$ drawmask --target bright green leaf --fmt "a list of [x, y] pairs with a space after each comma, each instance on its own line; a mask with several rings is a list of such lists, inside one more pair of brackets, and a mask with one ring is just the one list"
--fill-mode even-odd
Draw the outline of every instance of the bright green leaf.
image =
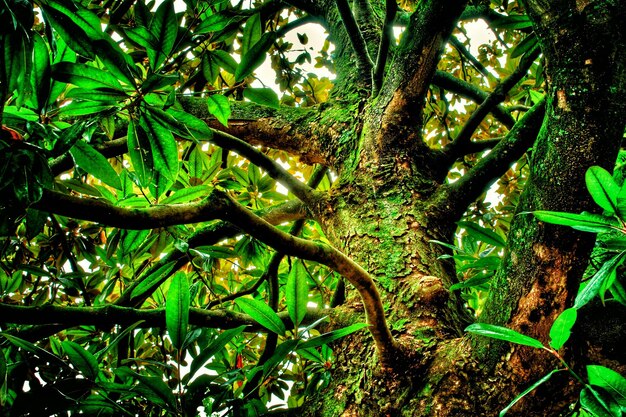
[[620, 189], [619, 185], [615, 183], [614, 179], [610, 173], [604, 169], [598, 166], [592, 166], [586, 171], [585, 179], [588, 190], [595, 202], [603, 209], [611, 214], [614, 214], [618, 212], [617, 205], [617, 199]]
[[279, 108], [279, 101], [278, 97], [276, 93], [273, 89], [269, 88], [250, 88], [250, 87], [243, 90], [243, 96], [247, 99], [255, 103], [266, 106], [274, 108]]
[[122, 185], [118, 174], [112, 167], [104, 156], [84, 141], [78, 140], [70, 150], [70, 153], [76, 165], [108, 185], [117, 189], [121, 189]]
[[298, 345], [298, 349], [305, 349], [317, 347], [331, 343], [331, 342], [344, 337], [355, 332], [369, 326], [365, 323], [357, 323], [352, 325], [323, 334], [319, 336], [314, 337], [302, 342]]
[[117, 78], [110, 73], [101, 69], [85, 64], [65, 62], [56, 63], [52, 68], [52, 76], [57, 80], [68, 83], [87, 89], [95, 89], [99, 88], [106, 89], [111, 89], [123, 93], [123, 90]]
[[499, 413], [499, 417], [503, 417], [508, 411], [512, 407], [520, 400], [539, 386], [547, 381], [556, 373], [563, 370], [555, 369], [550, 372], [534, 383], [517, 396]]
[[89, 380], [94, 381], [97, 379], [100, 372], [97, 360], [96, 360], [95, 356], [76, 343], [68, 340], [67, 340], [62, 343], [63, 349], [68, 356], [71, 363]]
[[507, 328], [499, 326], [483, 323], [475, 323], [468, 326], [464, 331], [484, 336], [509, 342], [537, 348], [542, 350], [544, 347], [540, 341]]
[[174, 8], [174, 0], [165, 0], [158, 6], [150, 25], [150, 31], [156, 40], [158, 48], [156, 51], [148, 49], [148, 54], [150, 62], [150, 67], [154, 70], [160, 67], [169, 56], [175, 44], [178, 31], [178, 24]]
[[184, 272], [180, 271], [173, 276], [166, 299], [166, 327], [171, 340], [174, 347], [181, 349], [186, 336], [189, 320], [190, 296], [189, 284], [187, 276]]
[[149, 292], [153, 291], [165, 281], [169, 275], [176, 265], [176, 261], [170, 261], [156, 270], [151, 273], [140, 278], [139, 284], [132, 290], [131, 294], [131, 298], [137, 298]]
[[279, 335], [285, 335], [286, 329], [280, 317], [265, 303], [256, 299], [246, 298], [238, 298], [235, 302], [240, 309], [245, 313], [249, 315], [262, 326], [271, 331]]
[[618, 225], [614, 219], [585, 212], [577, 214], [563, 212], [543, 211], [536, 211], [532, 213], [539, 220], [548, 223], [560, 225], [569, 226], [575, 229], [588, 232], [601, 233], [607, 232], [618, 229]]
[[550, 330], [550, 339], [551, 337], [550, 345], [553, 349], [558, 350], [567, 342], [571, 334], [571, 330], [577, 319], [577, 310], [573, 308], [570, 308], [563, 311], [554, 322]]
[[506, 246], [505, 240], [492, 230], [488, 229], [477, 224], [472, 222], [462, 221], [457, 222], [457, 224], [466, 230], [468, 234], [478, 240], [491, 245], [498, 247], [502, 247]]
[[626, 409], [626, 378], [611, 369], [598, 365], [587, 365], [587, 371], [589, 383], [592, 385], [600, 387], [607, 391], [619, 405], [619, 406]]
[[267, 53], [277, 38], [276, 32], [266, 32], [261, 37], [258, 42], [253, 45], [247, 53], [243, 55], [241, 61], [236, 70], [235, 75], [236, 81], [239, 82], [243, 80], [247, 77], [264, 62]]
[[166, 128], [149, 113], [144, 113], [140, 120], [140, 125], [147, 134], [150, 143], [154, 165], [154, 169], [171, 181], [175, 181], [177, 176], [179, 167], [178, 160], [178, 147], [171, 131]]
[[574, 308], [579, 309], [593, 299], [597, 295], [598, 295], [604, 283], [615, 271], [618, 266], [621, 265], [626, 255], [626, 251], [620, 253], [604, 263], [600, 269], [595, 274], [578, 293], [575, 301]]
[[580, 404], [582, 408], [590, 412], [597, 417], [621, 417], [623, 415], [619, 406], [607, 393], [595, 389], [591, 386], [587, 385], [581, 390], [580, 397]]
[[225, 126], [228, 126], [228, 119], [231, 113], [230, 103], [226, 97], [222, 95], [210, 95], [207, 100], [208, 108], [209, 112], [217, 118], [217, 120]]
[[292, 265], [292, 267], [288, 277], [286, 289], [286, 304], [289, 315], [296, 328], [297, 328], [304, 318], [307, 312], [308, 296], [308, 284], [307, 282], [308, 274], [301, 260], [296, 260]]
[[203, 367], [207, 362], [210, 359], [218, 352], [224, 348], [229, 342], [243, 332], [243, 331], [247, 326], [243, 325], [235, 328], [224, 331], [206, 347], [202, 349], [198, 355], [192, 361], [190, 366], [189, 373], [186, 377], [188, 381], [195, 375], [197, 371]]

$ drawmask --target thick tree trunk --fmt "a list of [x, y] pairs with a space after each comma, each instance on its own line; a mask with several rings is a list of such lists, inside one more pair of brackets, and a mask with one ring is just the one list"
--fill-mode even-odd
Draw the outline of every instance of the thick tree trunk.
[[[438, 259], [441, 249], [429, 240], [450, 240], [456, 216], [446, 216], [445, 204], [439, 213], [426, 203], [441, 186], [431, 164], [417, 164], [402, 157], [408, 145], [402, 133], [387, 120], [380, 130], [372, 129], [366, 118], [361, 165], [341, 178], [341, 184], [328, 204], [332, 209], [318, 214], [331, 241], [366, 268], [376, 278], [386, 306], [391, 327], [402, 348], [395, 367], [380, 369], [370, 338], [353, 336], [336, 345], [332, 385], [307, 404], [304, 416], [494, 416], [524, 388], [559, 365], [544, 351], [476, 338], [458, 337], [465, 322], [457, 300], [445, 289], [456, 280], [451, 266]], [[619, 148], [625, 120], [626, 65], [623, 34], [624, 8], [610, 2], [553, 2], [549, 5], [539, 1], [528, 3], [547, 62], [547, 114], [532, 153], [531, 176], [518, 211], [541, 209], [578, 212], [592, 208], [584, 186], [584, 173], [592, 164], [611, 168]], [[516, 215], [503, 265], [493, 284], [489, 302], [480, 320], [505, 325], [547, 342], [550, 326], [562, 310], [572, 304], [593, 243], [593, 236], [539, 223], [530, 215]], [[580, 388], [565, 372], [510, 411], [509, 415], [560, 415], [574, 400]], [[334, 317], [338, 324], [362, 319], [357, 298], [350, 298]], [[379, 144], [404, 144], [392, 152]], [[427, 151], [420, 152], [425, 161], [435, 161]]]

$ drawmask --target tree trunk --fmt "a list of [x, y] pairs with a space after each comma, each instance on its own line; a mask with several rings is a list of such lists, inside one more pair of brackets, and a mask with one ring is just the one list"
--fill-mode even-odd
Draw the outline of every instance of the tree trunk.
[[[439, 259], [442, 249], [430, 240], [450, 241], [460, 214], [455, 212], [454, 194], [447, 194], [434, 166], [441, 161], [436, 154], [415, 144], [415, 135], [393, 124], [399, 120], [381, 114], [365, 115], [357, 168], [344, 172], [327, 210], [317, 213], [331, 242], [356, 260], [376, 278], [394, 335], [401, 344], [397, 362], [386, 368], [379, 367], [369, 337], [351, 337], [334, 346], [333, 378], [330, 387], [306, 404], [305, 416], [496, 416], [520, 391], [560, 364], [544, 351], [480, 338], [462, 337], [462, 330], [467, 321], [457, 298], [446, 289], [457, 280], [451, 265]], [[625, 117], [624, 7], [608, 2], [536, 2], [527, 2], [546, 61], [547, 109], [541, 131], [533, 148], [530, 177], [513, 223], [503, 264], [492, 285], [491, 297], [479, 321], [504, 325], [549, 343], [549, 328], [559, 313], [572, 304], [594, 240], [594, 236], [536, 222], [533, 216], [521, 213], [537, 209], [577, 212], [594, 208], [584, 186], [584, 174], [592, 164], [611, 168], [621, 141]], [[563, 372], [508, 411], [510, 415], [560, 415], [575, 401], [581, 386]], [[351, 297], [332, 319], [341, 325], [362, 319], [358, 298]], [[588, 357], [569, 358], [580, 364], [590, 363]], [[407, 146], [418, 158], [405, 158]]]

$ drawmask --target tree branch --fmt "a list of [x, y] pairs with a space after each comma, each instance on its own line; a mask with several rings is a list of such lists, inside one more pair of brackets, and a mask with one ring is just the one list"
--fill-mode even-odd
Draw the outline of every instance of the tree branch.
[[[112, 158], [123, 154], [128, 151], [126, 137], [122, 137], [99, 144], [94, 146], [95, 149], [107, 158]], [[50, 164], [50, 168], [54, 177], [74, 167], [74, 162], [70, 154], [66, 152], [66, 154], [53, 160]]]
[[391, 41], [394, 37], [393, 30], [393, 25], [395, 20], [397, 9], [397, 4], [396, 0], [386, 0], [386, 12], [381, 35], [373, 78], [373, 96], [377, 96], [383, 83], [383, 74], [384, 76]]
[[293, 236], [269, 224], [240, 205], [226, 194], [216, 190], [211, 194], [222, 201], [218, 203], [226, 206], [225, 216], [242, 228], [246, 232], [260, 241], [287, 255], [318, 262], [326, 266], [345, 277], [358, 291], [363, 301], [370, 331], [375, 341], [382, 366], [393, 366], [392, 361], [395, 356], [397, 348], [386, 321], [384, 310], [381, 299], [373, 279], [368, 273], [351, 259], [337, 249], [320, 242], [313, 242]]
[[[351, 43], [355, 51], [357, 59], [357, 64], [363, 77], [367, 80], [371, 80], [373, 63], [368, 51], [366, 43], [364, 38], [351, 10], [347, 0], [336, 0], [336, 6], [339, 12], [342, 21], [346, 30]], [[371, 82], [366, 82], [366, 84], [371, 84]]]
[[[532, 145], [540, 129], [545, 113], [545, 99], [537, 104], [520, 119], [513, 128], [488, 155], [484, 157], [466, 174], [457, 181], [441, 188], [441, 192], [448, 201], [452, 202], [451, 208], [454, 218], [460, 217], [470, 203], [487, 190], [493, 181], [500, 177], [510, 168], [511, 164], [522, 156]], [[438, 194], [437, 198], [441, 198], [442, 194]]]
[[[432, 83], [437, 86], [460, 96], [478, 103], [484, 102], [488, 98], [488, 93], [473, 85], [455, 77], [448, 73], [441, 71], [437, 71], [434, 76]], [[510, 114], [507, 109], [500, 105], [497, 105], [490, 110], [496, 119], [509, 129], [511, 129], [515, 123], [515, 119]]]
[[[98, 307], [71, 307], [54, 305], [30, 306], [19, 306], [0, 303], [0, 316], [3, 323], [22, 324], [55, 325], [61, 325], [65, 328], [83, 325], [94, 325], [102, 327], [111, 327], [115, 325], [127, 326], [142, 321], [139, 327], [165, 327], [165, 308], [149, 309], [140, 309], [115, 305], [109, 305]], [[195, 308], [191, 308], [189, 312], [189, 324], [201, 327], [227, 329], [245, 325], [249, 326], [248, 331], [260, 332], [267, 331], [248, 315], [227, 310], [210, 310]], [[305, 318], [309, 323], [319, 319], [325, 316], [324, 311], [309, 309]], [[278, 315], [288, 328], [293, 326], [287, 312], [283, 312]]]
[[470, 141], [473, 134], [487, 114], [498, 104], [504, 100], [508, 91], [512, 88], [527, 75], [528, 70], [541, 53], [540, 48], [536, 47], [533, 51], [524, 55], [515, 71], [496, 86], [494, 90], [479, 106], [472, 114], [454, 141], [447, 145], [444, 149], [444, 153], [448, 155], [451, 164], [459, 155], [463, 155], [464, 148]]
[[475, 58], [465, 46], [454, 36], [450, 36], [449, 42], [462, 56], [469, 60], [473, 67], [484, 76], [488, 78], [490, 74], [483, 64]]

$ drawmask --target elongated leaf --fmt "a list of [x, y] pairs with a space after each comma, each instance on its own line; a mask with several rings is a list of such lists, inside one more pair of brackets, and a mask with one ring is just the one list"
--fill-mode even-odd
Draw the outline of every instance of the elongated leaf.
[[176, 204], [185, 203], [194, 200], [206, 197], [210, 193], [211, 187], [204, 185], [198, 185], [185, 188], [178, 190], [174, 193], [165, 199], [161, 200], [161, 204]]
[[506, 246], [506, 242], [498, 234], [491, 230], [472, 222], [460, 221], [456, 223], [466, 230], [470, 236], [472, 236], [476, 239], [485, 243], [498, 247], [502, 247]]
[[567, 341], [571, 334], [571, 330], [577, 319], [577, 310], [573, 308], [570, 308], [563, 311], [554, 322], [550, 330], [550, 346], [556, 350], [560, 349]]
[[239, 82], [243, 80], [247, 77], [264, 62], [267, 53], [277, 38], [276, 32], [266, 32], [261, 37], [258, 42], [253, 45], [247, 53], [243, 55], [241, 61], [236, 70], [235, 75], [236, 81]]
[[40, 112], [47, 104], [49, 98], [51, 85], [50, 72], [50, 53], [42, 37], [40, 36], [34, 36], [33, 41], [33, 57], [31, 83], [31, 88], [34, 93], [31, 98], [36, 109]]
[[147, 134], [151, 146], [154, 168], [161, 174], [171, 181], [175, 181], [177, 176], [179, 167], [178, 162], [178, 148], [171, 131], [165, 128], [160, 122], [156, 120], [149, 113], [145, 113], [140, 120], [140, 125]]
[[95, 354], [96, 360], [101, 361], [106, 353], [113, 349], [124, 339], [140, 325], [146, 321], [144, 320], [140, 320], [127, 327], [121, 332], [111, 341], [102, 349]]
[[488, 274], [479, 274], [473, 277], [461, 282], [459, 282], [450, 286], [450, 290], [453, 291], [461, 289], [470, 288], [480, 286], [485, 284], [489, 282], [493, 276], [493, 272]]
[[303, 342], [298, 345], [298, 349], [305, 349], [317, 347], [331, 343], [331, 342], [344, 337], [355, 332], [369, 326], [365, 323], [357, 323], [352, 325], [326, 333], [316, 337], [311, 338]]
[[243, 331], [247, 326], [243, 325], [235, 328], [224, 331], [205, 348], [201, 350], [199, 355], [194, 358], [190, 366], [189, 373], [186, 377], [187, 381], [191, 380], [198, 370], [202, 368], [215, 354], [221, 350], [233, 339], [243, 332]]
[[98, 68], [84, 64], [65, 62], [56, 63], [52, 68], [52, 75], [54, 79], [75, 85], [87, 89], [94, 89], [101, 88], [114, 90], [123, 94], [123, 90], [117, 78], [108, 72]]
[[612, 397], [601, 391], [593, 388], [592, 386], [587, 385], [581, 390], [580, 397], [580, 404], [582, 408], [590, 412], [597, 417], [622, 417], [622, 413], [619, 406]]
[[528, 28], [532, 27], [532, 23], [530, 19], [527, 15], [512, 15], [508, 16], [504, 16], [500, 18], [495, 19], [491, 22], [490, 26], [494, 28], [511, 29], [521, 29]]
[[234, 16], [230, 13], [216, 13], [205, 18], [196, 28], [194, 32], [195, 35], [202, 34], [212, 32], [216, 32], [220, 31], [224, 29], [231, 24], [236, 24], [244, 18], [241, 16]]
[[166, 280], [170, 273], [174, 268], [176, 261], [171, 261], [162, 266], [152, 273], [141, 278], [141, 282], [132, 290], [131, 294], [131, 298], [136, 298], [144, 294], [149, 291], [153, 291]]
[[69, 8], [60, 2], [53, 1], [39, 2], [39, 4], [42, 9], [47, 20], [63, 40], [72, 50], [81, 55], [94, 60], [95, 54], [94, 41], [103, 38], [102, 32], [98, 33], [83, 17], [78, 14], [76, 8]]
[[105, 157], [84, 141], [78, 140], [70, 150], [70, 153], [76, 165], [108, 185], [117, 189], [121, 189], [122, 185], [119, 176], [109, 163]]
[[160, 67], [172, 51], [176, 40], [178, 29], [178, 24], [175, 13], [173, 0], [165, 0], [159, 5], [151, 22], [150, 27], [150, 31], [157, 41], [158, 49], [154, 50], [149, 49], [147, 50], [150, 62], [150, 67], [154, 70]]
[[257, 43], [261, 36], [262, 29], [261, 26], [261, 20], [260, 13], [256, 13], [249, 18], [248, 18], [243, 31], [241, 49], [243, 56], [250, 50], [253, 45]]
[[230, 104], [228, 100], [225, 96], [219, 95], [213, 95], [208, 97], [207, 101], [208, 107], [209, 112], [217, 118], [217, 120], [225, 126], [228, 126], [228, 119], [231, 113]]
[[219, 67], [223, 69], [229, 73], [234, 75], [236, 71], [238, 64], [231, 55], [224, 51], [220, 50], [212, 51], [212, 58], [219, 66]]
[[68, 340], [62, 343], [63, 350], [68, 356], [71, 363], [89, 380], [94, 381], [97, 379], [100, 372], [97, 360], [95, 356], [76, 343]]
[[285, 335], [286, 329], [283, 323], [277, 314], [265, 303], [261, 301], [249, 298], [240, 298], [235, 301], [238, 307], [247, 314], [249, 315], [262, 326], [271, 331], [279, 335]]
[[184, 272], [180, 271], [173, 276], [166, 299], [166, 327], [174, 347], [181, 349], [187, 333], [189, 319], [190, 297], [189, 285], [187, 276]]
[[578, 293], [574, 304], [574, 308], [579, 309], [593, 299], [597, 295], [598, 295], [604, 283], [615, 271], [618, 266], [621, 265], [626, 255], [626, 251], [618, 254], [602, 265], [602, 266], [591, 279]]
[[106, 104], [101, 102], [85, 101], [72, 101], [71, 103], [61, 108], [60, 111], [63, 116], [73, 117], [78, 116], [94, 115], [98, 115], [106, 112], [115, 108], [115, 103]]
[[298, 346], [299, 340], [289, 339], [286, 340], [277, 347], [274, 353], [263, 365], [263, 372], [264, 376], [269, 375], [274, 369], [277, 366]]
[[136, 388], [149, 398], [153, 402], [172, 411], [176, 410], [176, 399], [172, 391], [160, 377], [147, 376], [139, 374], [125, 367], [115, 369], [115, 373], [121, 376], [134, 379], [139, 383]]
[[589, 232], [600, 233], [608, 232], [617, 229], [618, 225], [614, 219], [585, 212], [578, 214], [548, 211], [536, 211], [532, 213], [538, 220], [553, 224], [569, 226], [577, 230]]
[[145, 241], [150, 233], [150, 230], [121, 230], [122, 237], [119, 245], [120, 257], [124, 257], [130, 254], [141, 246]]
[[529, 393], [531, 392], [539, 386], [549, 380], [553, 375], [562, 370], [555, 369], [550, 372], [534, 383], [521, 393], [517, 396], [499, 413], [499, 417], [504, 416], [508, 411], [511, 408], [521, 399]]
[[626, 378], [611, 369], [598, 365], [588, 365], [587, 368], [588, 379], [590, 384], [596, 386], [600, 387], [607, 391], [619, 405], [619, 406], [626, 410]]
[[507, 328], [499, 326], [483, 323], [473, 323], [464, 330], [467, 332], [473, 333], [492, 338], [501, 340], [532, 347], [541, 349], [545, 348], [540, 341]]
[[128, 151], [131, 161], [132, 166], [142, 187], [147, 187], [152, 180], [153, 168], [153, 161], [150, 152], [150, 143], [146, 133], [139, 127], [138, 127], [131, 118], [128, 125], [127, 136]]
[[204, 121], [184, 111], [175, 110], [171, 108], [166, 111], [167, 113], [176, 119], [184, 127], [187, 134], [182, 136], [199, 141], [207, 141], [211, 140], [213, 136], [213, 132]]
[[279, 108], [279, 101], [278, 97], [276, 93], [273, 89], [269, 88], [246, 88], [243, 92], [244, 97], [249, 100], [255, 103], [273, 108]]
[[525, 37], [519, 44], [515, 46], [515, 47], [511, 53], [510, 58], [516, 58], [521, 56], [527, 52], [533, 50], [538, 44], [538, 40], [536, 34], [533, 32]]
[[301, 261], [298, 260], [292, 264], [292, 268], [288, 277], [286, 289], [286, 304], [289, 315], [296, 328], [297, 328], [304, 318], [306, 314], [308, 301], [308, 287], [307, 278], [308, 274]]
[[598, 166], [592, 166], [586, 171], [585, 179], [588, 190], [595, 202], [603, 209], [611, 214], [618, 213], [617, 204], [617, 198], [620, 191], [620, 187], [614, 180], [611, 174], [604, 169]]
[[15, 346], [19, 348], [27, 351], [37, 356], [42, 359], [54, 364], [59, 365], [64, 368], [68, 368], [65, 362], [58, 357], [28, 341], [12, 335], [5, 333], [0, 333], [0, 335], [7, 339], [11, 343]]
[[73, 88], [65, 94], [65, 98], [69, 98], [87, 101], [102, 102], [108, 104], [112, 102], [122, 102], [129, 98], [126, 94], [120, 91], [108, 89], [109, 90], [98, 90], [82, 88]]

